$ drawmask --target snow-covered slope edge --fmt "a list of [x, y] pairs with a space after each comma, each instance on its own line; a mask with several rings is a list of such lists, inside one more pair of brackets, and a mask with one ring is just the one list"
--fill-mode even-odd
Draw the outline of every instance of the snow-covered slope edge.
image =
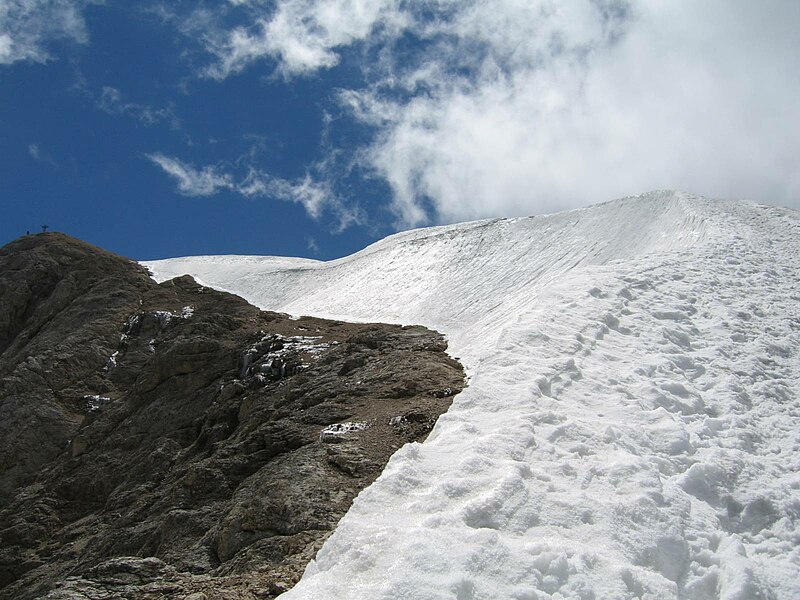
[[147, 262], [158, 279], [189, 272], [205, 284], [233, 291], [264, 308], [330, 317], [420, 323], [448, 333], [452, 352], [463, 360], [472, 378], [425, 444], [407, 446], [395, 455], [377, 482], [363, 492], [288, 598], [800, 598], [800, 367], [797, 351], [800, 340], [800, 215], [788, 209], [707, 200], [667, 191], [544, 217], [479, 222], [401, 233], [337, 262], [301, 264], [234, 256]]

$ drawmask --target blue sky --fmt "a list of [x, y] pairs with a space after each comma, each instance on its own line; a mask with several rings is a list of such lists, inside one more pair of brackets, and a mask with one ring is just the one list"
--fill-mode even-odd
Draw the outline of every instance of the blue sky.
[[679, 3], [590, 0], [568, 2], [343, 0], [235, 0], [212, 2], [93, 2], [85, 0], [0, 0], [0, 244], [45, 225], [138, 259], [209, 253], [281, 254], [328, 259], [348, 254], [390, 233], [410, 227], [497, 216], [515, 216], [555, 211], [661, 188], [793, 206], [800, 204], [800, 75], [795, 63], [800, 53], [800, 3], [779, 1]]

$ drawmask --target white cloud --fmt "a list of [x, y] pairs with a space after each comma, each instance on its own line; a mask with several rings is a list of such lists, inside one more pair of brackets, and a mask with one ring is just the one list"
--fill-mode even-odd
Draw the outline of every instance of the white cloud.
[[327, 182], [315, 180], [309, 173], [297, 180], [288, 180], [272, 176], [255, 168], [249, 167], [245, 176], [238, 178], [217, 166], [207, 166], [197, 168], [176, 158], [154, 153], [146, 156], [150, 161], [157, 165], [177, 182], [179, 192], [185, 196], [204, 197], [213, 196], [224, 189], [247, 197], [275, 199], [300, 204], [312, 218], [319, 219], [327, 209], [336, 215], [338, 228], [343, 229], [358, 219], [357, 211], [344, 207]]
[[56, 40], [69, 40], [79, 43], [85, 43], [88, 38], [82, 13], [83, 8], [88, 4], [97, 2], [92, 0], [1, 0], [0, 5], [0, 64], [10, 64], [20, 61], [45, 62], [51, 58], [47, 48], [48, 44]]
[[[212, 34], [208, 38], [209, 49], [218, 59], [208, 70], [210, 76], [221, 79], [238, 72], [259, 59], [272, 58], [278, 61], [280, 71], [287, 76], [309, 73], [322, 68], [328, 68], [338, 64], [339, 57], [334, 50], [374, 35], [379, 31], [384, 35], [388, 32], [396, 33], [405, 26], [406, 16], [399, 8], [400, 0], [282, 0], [270, 15], [259, 5], [254, 9], [255, 19], [248, 27], [238, 27], [228, 32]], [[247, 2], [237, 1], [233, 5], [247, 5]]]
[[4, 32], [5, 33], [0, 33], [0, 64], [7, 64], [12, 62], [12, 55], [13, 41], [9, 34]]
[[[789, 204], [800, 204], [800, 164], [796, 150], [800, 143], [800, 86], [794, 62], [800, 54], [798, 4], [788, 3], [756, 8], [737, 3], [649, 3], [633, 7], [633, 13], [609, 32], [594, 3], [563, 5], [525, 17], [529, 4], [499, 2], [472, 6], [447, 27], [457, 36], [442, 55], [428, 54], [425, 60], [441, 66], [439, 78], [427, 81], [427, 92], [405, 100], [393, 100], [379, 89], [360, 92], [365, 120], [392, 115], [365, 156], [368, 164], [392, 186], [395, 209], [403, 225], [419, 225], [429, 220], [452, 221], [500, 215], [520, 215], [561, 209], [656, 188], [679, 188], [714, 196], [744, 197]], [[468, 78], [457, 76], [445, 64], [466, 40], [485, 45], [486, 53]], [[436, 214], [425, 210], [430, 201]]]
[[[218, 61], [212, 71], [220, 79], [264, 57], [276, 61], [284, 76], [306, 74], [335, 65], [343, 48], [362, 41], [381, 59], [367, 66], [370, 85], [343, 91], [339, 96], [354, 118], [375, 129], [374, 141], [359, 153], [361, 163], [390, 184], [395, 211], [402, 226], [494, 216], [540, 213], [658, 188], [677, 188], [712, 196], [741, 197], [798, 206], [800, 202], [800, 72], [796, 65], [800, 50], [800, 3], [783, 1], [709, 0], [702, 2], [599, 0], [528, 0], [395, 2], [388, 0], [280, 0], [274, 12], [252, 5], [251, 27], [232, 30], [214, 48]], [[395, 44], [402, 33], [407, 43]]]

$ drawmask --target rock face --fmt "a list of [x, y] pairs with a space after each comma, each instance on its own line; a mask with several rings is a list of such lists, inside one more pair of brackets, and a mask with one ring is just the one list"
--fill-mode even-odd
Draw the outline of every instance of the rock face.
[[269, 598], [291, 587], [358, 493], [378, 476], [390, 455], [404, 443], [423, 440], [465, 382], [462, 367], [446, 355], [443, 336], [423, 328], [334, 322], [260, 311], [238, 297], [202, 287], [187, 275], [156, 285], [140, 265], [57, 233], [25, 237], [0, 250], [0, 598], [100, 599], [105, 598]]

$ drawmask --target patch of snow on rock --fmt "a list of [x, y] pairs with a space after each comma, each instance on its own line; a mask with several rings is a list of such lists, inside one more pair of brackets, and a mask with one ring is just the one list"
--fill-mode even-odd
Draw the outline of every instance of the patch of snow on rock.
[[361, 422], [344, 422], [342, 423], [332, 424], [324, 428], [320, 433], [320, 441], [324, 443], [333, 443], [341, 441], [343, 437], [351, 433], [362, 431], [368, 428], [369, 424]]
[[105, 405], [111, 402], [111, 399], [107, 397], [96, 395], [87, 395], [82, 398], [85, 408], [85, 412], [95, 412], [101, 409]]

